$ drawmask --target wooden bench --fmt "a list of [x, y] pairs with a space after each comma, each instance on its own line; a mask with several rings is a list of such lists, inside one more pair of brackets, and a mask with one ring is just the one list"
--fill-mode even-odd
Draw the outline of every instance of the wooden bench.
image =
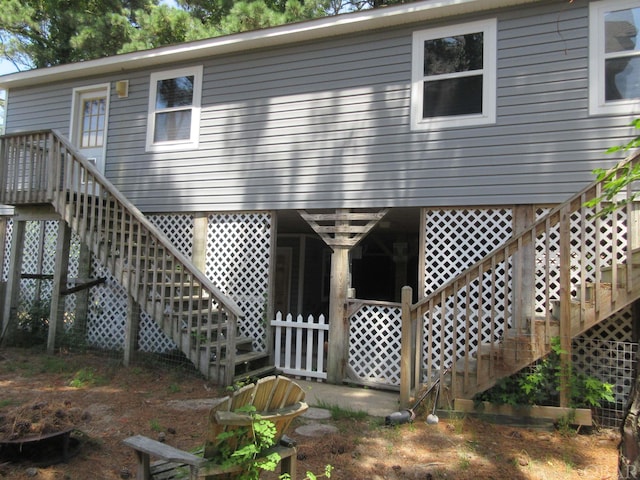
[[[300, 386], [286, 377], [270, 376], [259, 380], [254, 384], [243, 387], [224, 399], [210, 410], [207, 430], [202, 456], [184, 451], [163, 443], [138, 435], [126, 439], [122, 442], [135, 450], [138, 462], [137, 480], [168, 480], [174, 478], [178, 472], [188, 472], [190, 480], [226, 475], [230, 478], [242, 472], [242, 468], [237, 465], [226, 467], [214, 464], [209, 460], [215, 458], [223, 445], [232, 450], [237, 448], [232, 437], [226, 440], [220, 440], [219, 435], [250, 426], [255, 420], [253, 414], [237, 411], [243, 407], [253, 406], [260, 418], [272, 422], [276, 429], [275, 446], [263, 452], [264, 456], [274, 452], [279, 454], [281, 459], [280, 465], [281, 473], [288, 473], [292, 479], [296, 479], [296, 448], [283, 436], [293, 419], [306, 411], [308, 407], [304, 400], [305, 392]], [[151, 464], [151, 458], [156, 458], [161, 460]]]

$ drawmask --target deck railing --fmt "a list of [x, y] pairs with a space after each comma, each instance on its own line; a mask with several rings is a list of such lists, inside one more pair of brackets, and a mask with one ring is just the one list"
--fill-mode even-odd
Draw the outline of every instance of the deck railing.
[[133, 205], [85, 158], [61, 135], [54, 130], [5, 135], [0, 140], [0, 203], [14, 206], [50, 203], [72, 229], [126, 289], [128, 294], [161, 326], [163, 330], [203, 373], [229, 385], [233, 382], [236, 332], [238, 319], [243, 315], [239, 307], [227, 297]]
[[[488, 256], [476, 263], [435, 291], [412, 305], [408, 295], [404, 314], [403, 331], [418, 331], [411, 351], [417, 352], [416, 361], [406, 362], [400, 392], [407, 392], [425, 382], [429, 383], [439, 377], [445, 382], [444, 373], [449, 367], [454, 380], [452, 395], [470, 394], [490, 387], [499, 378], [512, 374], [548, 352], [551, 337], [559, 336], [563, 350], [570, 351], [572, 338], [636, 299], [640, 293], [640, 266], [631, 261], [633, 248], [637, 246], [635, 207], [631, 202], [604, 216], [599, 215], [603, 206], [586, 207], [585, 202], [602, 195], [603, 183], [596, 181], [561, 205], [546, 212], [538, 211], [533, 222]], [[640, 153], [635, 153], [626, 160], [631, 166], [640, 162]], [[632, 194], [630, 186], [621, 196], [621, 201]]]

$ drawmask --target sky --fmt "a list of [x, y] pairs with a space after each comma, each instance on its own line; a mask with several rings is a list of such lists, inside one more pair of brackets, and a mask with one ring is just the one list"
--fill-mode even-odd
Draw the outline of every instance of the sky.
[[11, 63], [3, 59], [0, 59], [0, 75], [2, 75], [15, 72], [17, 71], [14, 65]]

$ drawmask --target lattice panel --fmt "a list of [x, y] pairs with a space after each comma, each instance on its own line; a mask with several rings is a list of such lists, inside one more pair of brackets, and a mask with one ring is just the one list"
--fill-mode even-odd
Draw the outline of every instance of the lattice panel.
[[348, 362], [351, 369], [361, 380], [389, 385], [400, 386], [401, 336], [401, 308], [397, 307], [374, 305], [363, 305], [357, 312], [350, 317], [349, 351]]
[[13, 236], [13, 219], [8, 219], [6, 226], [6, 232], [4, 241], [5, 245], [5, 256], [3, 261], [2, 270], [2, 281], [5, 282], [8, 280], [8, 274], [10, 262], [11, 243]]
[[193, 241], [194, 219], [193, 215], [149, 215], [147, 218], [168, 237], [172, 244], [182, 253], [190, 259], [193, 251]]
[[[547, 303], [547, 295], [551, 299], [558, 298], [555, 292], [559, 292], [560, 281], [559, 278], [559, 227], [555, 226], [545, 233], [536, 238], [535, 248], [536, 286], [535, 297], [534, 299], [536, 312], [543, 315], [550, 304]], [[536, 212], [536, 220], [547, 214], [551, 208], [539, 208]], [[549, 253], [544, 253], [548, 250]]]
[[605, 320], [590, 328], [584, 335], [585, 337], [604, 341], [633, 342], [633, 326], [632, 307], [628, 306], [612, 315]]
[[180, 349], [171, 339], [167, 337], [154, 319], [144, 311], [141, 311], [138, 338], [138, 346], [141, 351], [157, 353], [166, 353]]
[[[68, 272], [67, 274], [69, 279], [78, 278], [80, 250], [81, 243], [78, 235], [72, 233], [70, 241], [69, 256]], [[70, 294], [65, 296], [65, 321], [64, 326], [65, 330], [69, 330], [75, 325], [76, 307], [76, 294]], [[72, 284], [68, 283], [68, 288]]]
[[245, 213], [211, 214], [208, 220], [206, 274], [222, 292], [234, 300], [244, 312], [244, 319], [239, 324], [240, 334], [254, 338], [254, 348], [258, 351], [266, 350], [265, 337], [266, 300], [268, 295], [270, 254], [272, 238], [272, 215], [268, 212], [247, 212]]
[[[23, 256], [22, 273], [50, 275], [54, 273], [58, 225], [56, 221], [28, 221], [25, 225], [25, 238], [22, 246]], [[19, 297], [18, 316], [20, 319], [24, 315], [39, 301], [46, 305], [50, 304], [52, 291], [52, 279], [21, 279]], [[75, 295], [66, 295], [65, 300], [64, 329], [69, 329], [73, 324], [75, 313]], [[78, 248], [74, 247], [73, 238], [69, 254], [69, 265], [68, 278], [77, 278], [78, 264]], [[9, 221], [7, 230], [8, 234], [5, 240], [7, 247], [7, 253], [4, 267], [5, 282], [8, 275], [8, 265], [10, 261], [10, 243], [12, 239], [13, 221]], [[74, 245], [79, 245], [77, 237]]]
[[120, 349], [124, 347], [127, 306], [127, 294], [125, 289], [121, 286], [104, 266], [94, 257], [92, 261], [92, 271], [94, 277], [106, 277], [106, 282], [90, 289], [90, 301], [87, 322], [87, 343], [92, 346], [104, 349]]
[[[193, 250], [194, 215], [182, 215], [160, 214], [158, 215], [149, 215], [147, 218], [166, 235], [173, 245], [182, 253], [187, 257], [191, 258]], [[140, 350], [149, 352], [160, 353], [167, 353], [179, 347], [169, 338], [164, 333], [159, 325], [145, 312], [141, 312], [138, 339], [138, 343]]]
[[[502, 334], [511, 317], [511, 260], [496, 264], [495, 272], [486, 272], [481, 279], [474, 281], [470, 288], [469, 303], [466, 288], [447, 299], [444, 314], [441, 306], [434, 310], [432, 337], [429, 338], [429, 314], [425, 313], [424, 352], [425, 361], [430, 358], [434, 367], [439, 369], [441, 357], [447, 365], [455, 358], [459, 358], [464, 352], [467, 341], [469, 353], [475, 352], [479, 342], [483, 343], [497, 340]], [[425, 275], [424, 289], [427, 294], [432, 292], [503, 244], [512, 234], [512, 211], [508, 209], [430, 210], [426, 212]], [[465, 320], [469, 310], [471, 320], [468, 333]], [[454, 317], [458, 326], [454, 333]], [[481, 292], [480, 298], [472, 292]], [[493, 328], [490, 322], [493, 315]]]

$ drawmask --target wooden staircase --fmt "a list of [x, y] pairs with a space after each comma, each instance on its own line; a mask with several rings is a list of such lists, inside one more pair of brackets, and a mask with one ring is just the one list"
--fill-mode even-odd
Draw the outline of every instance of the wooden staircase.
[[[220, 384], [230, 385], [241, 377], [263, 375], [272, 371], [268, 352], [258, 352], [253, 349], [254, 339], [239, 335], [238, 320], [244, 315], [234, 301], [224, 294], [186, 257], [134, 206], [63, 137], [55, 131], [41, 131], [0, 137], [0, 203], [20, 207], [49, 203], [72, 230], [126, 290], [128, 294], [160, 327], [202, 374]], [[4, 333], [9, 322], [5, 318]]]
[[[409, 382], [415, 387], [438, 378], [450, 386], [452, 398], [470, 398], [491, 387], [500, 379], [512, 375], [550, 352], [552, 337], [559, 337], [562, 349], [570, 353], [572, 339], [640, 298], [640, 258], [637, 209], [631, 202], [606, 215], [600, 215], [602, 204], [591, 207], [584, 206], [587, 201], [602, 196], [603, 183], [595, 182], [563, 204], [538, 217], [533, 224], [516, 235], [488, 256], [478, 262], [437, 290], [409, 307], [406, 315], [415, 325], [415, 331], [425, 331], [425, 346], [419, 338], [414, 348], [420, 358], [412, 369]], [[624, 160], [632, 165], [640, 162], [640, 152]], [[630, 188], [625, 194], [631, 199], [632, 192]], [[565, 354], [564, 361], [569, 363], [570, 355]], [[439, 337], [439, 343], [428, 340]]]

